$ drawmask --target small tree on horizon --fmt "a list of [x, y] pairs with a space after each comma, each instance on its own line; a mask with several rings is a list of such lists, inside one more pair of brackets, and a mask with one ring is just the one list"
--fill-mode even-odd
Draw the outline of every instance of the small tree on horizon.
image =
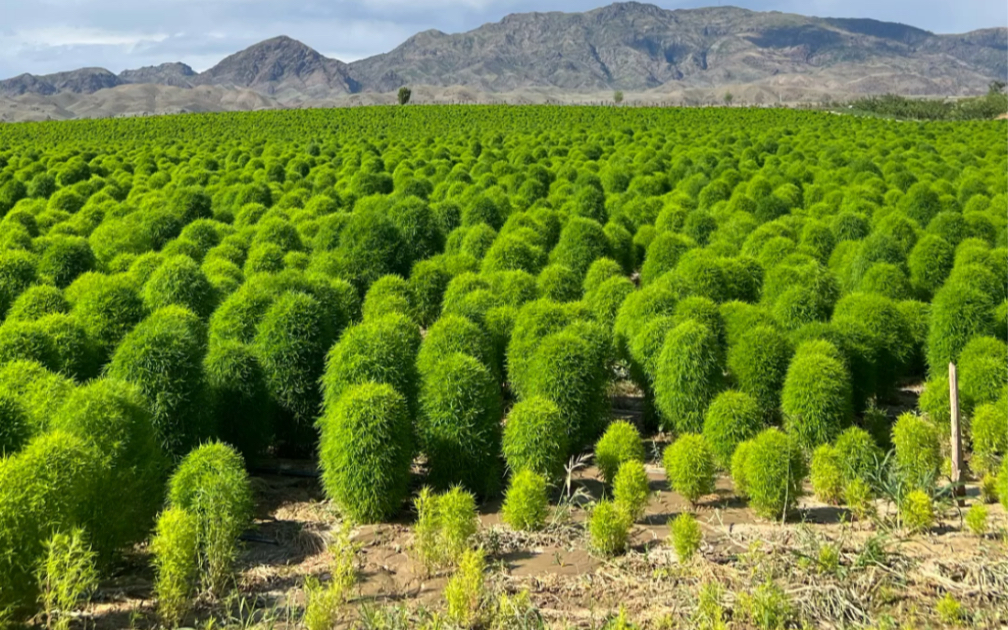
[[723, 97], [724, 101], [727, 106], [731, 106], [734, 97], [730, 92], [726, 92]]
[[404, 86], [399, 89], [398, 94], [398, 103], [401, 105], [405, 105], [409, 103], [411, 96], [411, 90], [407, 87]]
[[616, 104], [618, 105], [622, 103], [624, 99], [624, 95], [622, 91], [618, 90], [614, 92], [614, 96], [613, 97]]

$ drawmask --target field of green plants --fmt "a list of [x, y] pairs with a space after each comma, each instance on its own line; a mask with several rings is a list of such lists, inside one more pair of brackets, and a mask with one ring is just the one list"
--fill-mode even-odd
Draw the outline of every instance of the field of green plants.
[[[430, 567], [458, 567], [445, 592], [449, 618], [461, 626], [478, 624], [472, 584], [482, 579], [483, 552], [468, 549], [476, 502], [504, 496], [503, 518], [514, 530], [540, 529], [574, 458], [590, 452], [608, 489], [591, 510], [587, 529], [596, 554], [619, 555], [648, 502], [646, 438], [669, 444], [658, 458], [673, 492], [696, 504], [726, 475], [757, 517], [786, 520], [804, 491], [866, 519], [880, 499], [895, 505], [894, 525], [906, 531], [928, 532], [949, 492], [950, 362], [957, 364], [967, 476], [982, 488], [969, 513], [980, 534], [988, 526], [985, 502], [1008, 504], [1008, 157], [1005, 121], [911, 123], [788, 110], [445, 106], [216, 114], [0, 126], [0, 624], [41, 618], [50, 627], [68, 627], [74, 608], [135, 544], [149, 544], [159, 613], [167, 626], [183, 620], [196, 593], [223, 593], [255, 503], [246, 467], [274, 458], [317, 458], [324, 493], [349, 523], [415, 522], [417, 552]], [[342, 583], [335, 571], [330, 583], [307, 583], [313, 602], [303, 623], [323, 628]], [[699, 533], [687, 514], [672, 526], [680, 558], [692, 556]], [[612, 398], [629, 392], [644, 409], [637, 422], [613, 421]]]

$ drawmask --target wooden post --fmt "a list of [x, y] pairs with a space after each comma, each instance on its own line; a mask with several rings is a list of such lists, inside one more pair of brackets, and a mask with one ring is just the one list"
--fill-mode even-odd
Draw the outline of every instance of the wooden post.
[[965, 488], [960, 483], [962, 479], [962, 445], [960, 423], [960, 415], [956, 367], [954, 363], [949, 363], [949, 379], [951, 414], [951, 480], [954, 486], [953, 493], [957, 498], [960, 508], [963, 504], [961, 497], [965, 496]]

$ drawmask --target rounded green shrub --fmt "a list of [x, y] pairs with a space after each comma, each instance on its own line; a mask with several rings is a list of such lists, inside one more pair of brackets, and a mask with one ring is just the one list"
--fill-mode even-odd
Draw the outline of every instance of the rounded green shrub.
[[160, 442], [168, 453], [180, 457], [203, 439], [213, 434], [208, 422], [202, 361], [207, 348], [205, 326], [196, 315], [178, 306], [170, 306], [155, 312], [129, 333], [117, 349], [107, 370], [108, 376], [134, 384], [143, 395], [153, 415], [153, 420]]
[[739, 444], [736, 448], [731, 460], [730, 473], [736, 493], [740, 498], [748, 498], [748, 488], [746, 474], [746, 462], [753, 445], [753, 440], [748, 440]]
[[522, 469], [512, 475], [504, 500], [502, 508], [502, 517], [505, 522], [514, 529], [520, 531], [533, 531], [541, 529], [545, 524], [548, 513], [547, 481], [544, 476], [530, 469]]
[[638, 460], [627, 460], [620, 465], [613, 481], [613, 499], [617, 506], [630, 516], [631, 520], [635, 521], [643, 516], [646, 510], [651, 494], [649, 478], [643, 463]]
[[507, 350], [507, 362], [508, 380], [513, 390], [521, 397], [529, 396], [528, 389], [535, 376], [533, 369], [536, 351], [545, 338], [560, 331], [575, 319], [575, 315], [570, 306], [545, 299], [541, 299], [524, 305], [520, 310], [514, 324]]
[[603, 479], [607, 483], [613, 483], [616, 474], [622, 464], [628, 461], [635, 461], [644, 462], [646, 455], [641, 437], [636, 427], [627, 421], [622, 420], [611, 423], [596, 444], [594, 453], [595, 461]]
[[582, 283], [582, 287], [586, 295], [593, 293], [604, 283], [614, 278], [623, 277], [624, 275], [622, 266], [618, 263], [610, 258], [601, 258], [596, 260], [590, 265]]
[[312, 425], [322, 401], [318, 383], [324, 371], [326, 354], [337, 335], [322, 304], [311, 295], [298, 292], [289, 292], [277, 299], [265, 314], [256, 334], [254, 346], [265, 374], [267, 387], [271, 398], [280, 411], [276, 426], [277, 438], [296, 451], [307, 450], [315, 440], [315, 432]]
[[412, 305], [412, 293], [409, 285], [405, 279], [395, 275], [386, 275], [375, 281], [368, 290], [363, 303], [362, 311], [365, 321], [390, 313], [400, 313], [414, 320], [418, 320], [417, 314]]
[[216, 420], [219, 437], [239, 451], [246, 460], [252, 460], [264, 454], [274, 437], [274, 415], [266, 383], [266, 376], [258, 357], [252, 347], [237, 341], [224, 339], [212, 339], [203, 364], [211, 407], [211, 414]]
[[571, 302], [580, 299], [582, 292], [581, 284], [577, 275], [567, 266], [556, 264], [551, 264], [542, 269], [537, 278], [537, 287], [539, 295], [544, 299], [556, 302]]
[[180, 508], [169, 508], [158, 517], [156, 529], [150, 544], [155, 572], [154, 591], [157, 598], [159, 615], [166, 624], [177, 627], [193, 605], [199, 572], [199, 529], [197, 519], [194, 515]]
[[359, 522], [377, 522], [392, 516], [400, 509], [407, 494], [413, 451], [412, 437], [413, 429], [405, 399], [390, 386], [384, 384], [366, 383], [347, 390], [333, 406], [328, 406], [318, 424], [321, 431], [319, 454], [323, 483], [326, 493], [339, 507], [342, 513]]
[[61, 236], [47, 237], [45, 249], [40, 258], [37, 270], [39, 277], [61, 288], [65, 287], [82, 274], [93, 270], [96, 265], [95, 257], [87, 240], [81, 237]]
[[775, 428], [771, 428], [764, 431], [753, 440], [745, 455], [742, 465], [745, 491], [748, 496], [750, 505], [758, 515], [773, 520], [782, 518], [793, 508], [802, 492], [802, 483], [806, 475], [806, 464], [799, 444], [790, 436]]
[[0, 610], [14, 617], [27, 617], [34, 613], [38, 595], [35, 574], [38, 564], [45, 551], [44, 543], [55, 532], [69, 530], [87, 523], [87, 513], [95, 494], [94, 480], [102, 474], [102, 456], [94, 447], [75, 435], [60, 431], [52, 431], [34, 438], [19, 454], [0, 460], [0, 548], [5, 550], [0, 556]]
[[213, 593], [220, 595], [227, 584], [237, 552], [238, 538], [251, 523], [253, 504], [252, 490], [241, 456], [225, 444], [218, 442], [208, 442], [191, 451], [180, 463], [170, 479], [168, 493], [168, 507], [183, 509], [196, 516], [200, 546], [200, 559], [205, 586]]
[[852, 420], [852, 393], [850, 379], [846, 367], [829, 349], [822, 350], [829, 342], [816, 341], [806, 343], [799, 347], [789, 367], [782, 394], [782, 410], [788, 430], [807, 449], [834, 440]]
[[954, 261], [954, 247], [939, 235], [929, 234], [922, 237], [910, 252], [907, 263], [910, 273], [910, 280], [911, 286], [922, 299], [930, 298], [942, 285], [952, 270]]
[[694, 515], [685, 512], [669, 522], [671, 541], [678, 557], [681, 562], [687, 562], [698, 552], [702, 543], [702, 530]]
[[1008, 402], [1003, 398], [995, 403], [987, 403], [979, 406], [974, 410], [970, 427], [973, 455], [970, 465], [972, 469], [979, 473], [994, 471], [998, 457], [1008, 457]]
[[17, 397], [6, 391], [0, 389], [0, 459], [18, 452], [31, 439], [31, 428], [25, 412]]
[[124, 275], [107, 276], [97, 274], [83, 276], [67, 289], [66, 295], [72, 306], [71, 312], [97, 346], [103, 357], [110, 356], [123, 339], [146, 315], [147, 311], [135, 283]]
[[168, 464], [160, 445], [146, 402], [137, 390], [121, 381], [99, 379], [75, 389], [52, 416], [52, 428], [74, 434], [93, 445], [104, 458], [102, 473], [93, 481], [98, 489], [95, 500], [88, 509], [89, 539], [94, 549], [105, 560], [123, 547], [141, 541], [150, 529], [162, 500], [161, 494]]
[[486, 366], [471, 356], [458, 353], [443, 358], [423, 377], [417, 422], [417, 432], [421, 449], [427, 455], [429, 479], [434, 486], [445, 488], [459, 484], [482, 496], [491, 495], [499, 489], [500, 471], [495, 461], [500, 450], [501, 395], [499, 386]]
[[683, 434], [671, 445], [666, 448], [663, 454], [663, 463], [670, 487], [684, 497], [692, 504], [696, 504], [700, 498], [714, 491], [716, 467], [714, 456], [702, 435], [692, 434]]
[[1000, 398], [1008, 385], [1008, 372], [1005, 368], [1008, 363], [1008, 344], [994, 337], [978, 336], [968, 342], [960, 354], [958, 363], [960, 388], [963, 396], [975, 404], [992, 403]]
[[597, 503], [592, 510], [588, 526], [591, 544], [594, 550], [605, 556], [617, 555], [625, 550], [627, 545], [632, 519], [624, 510], [611, 501], [604, 500]]
[[657, 370], [654, 383], [656, 405], [661, 414], [663, 428], [681, 433], [699, 433], [702, 429], [704, 415], [709, 404], [721, 389], [723, 382], [723, 369], [720, 358], [721, 352], [715, 335], [705, 326], [692, 320], [686, 320], [667, 334], [657, 361]]
[[522, 398], [541, 396], [554, 402], [561, 411], [568, 435], [571, 452], [576, 452], [595, 440], [609, 411], [607, 385], [609, 377], [607, 348], [604, 341], [599, 341], [600, 333], [589, 326], [582, 330], [576, 325], [546, 338], [535, 351], [528, 381], [521, 393]]
[[567, 454], [567, 435], [563, 417], [558, 407], [550, 400], [538, 396], [517, 402], [511, 409], [503, 430], [502, 451], [509, 469], [513, 472], [517, 472], [528, 469], [542, 475], [551, 481], [558, 481], [564, 473]]
[[14, 397], [23, 409], [29, 430], [29, 438], [47, 432], [54, 408], [58, 407], [74, 389], [74, 382], [64, 376], [50, 371], [37, 362], [27, 361], [15, 361], [0, 367], [0, 390]]
[[410, 302], [414, 307], [421, 324], [426, 327], [431, 326], [437, 319], [440, 314], [442, 298], [453, 276], [445, 261], [435, 258], [416, 262], [413, 267], [409, 278]]
[[635, 288], [632, 281], [624, 277], [615, 277], [605, 282], [595, 290], [585, 296], [585, 303], [593, 312], [596, 320], [610, 329], [626, 297], [634, 292]]
[[903, 413], [892, 427], [892, 441], [895, 451], [895, 465], [902, 479], [910, 488], [927, 490], [933, 487], [937, 479], [942, 461], [940, 439], [937, 429], [927, 421], [911, 413]]
[[843, 501], [845, 486], [845, 477], [843, 473], [843, 465], [840, 455], [835, 447], [829, 444], [822, 444], [813, 451], [810, 468], [810, 480], [813, 492], [820, 501], [829, 504], [839, 504]]
[[7, 314], [7, 321], [33, 321], [50, 314], [65, 313], [69, 312], [70, 306], [59, 288], [48, 285], [35, 285], [24, 291], [13, 304]]
[[458, 315], [445, 315], [437, 320], [428, 330], [421, 345], [416, 361], [417, 369], [421, 375], [429, 373], [440, 360], [455, 353], [467, 354], [477, 359], [494, 373], [498, 362], [495, 350], [488, 334], [479, 326], [468, 319]]
[[998, 475], [996, 483], [998, 497], [1001, 504], [1008, 511], [1008, 457], [1004, 457], [1002, 461], [1001, 469]]
[[204, 273], [190, 257], [181, 255], [166, 258], [148, 280], [143, 289], [144, 304], [152, 311], [171, 305], [177, 305], [188, 309], [204, 319], [208, 319], [217, 305], [217, 294]]
[[741, 391], [753, 397], [765, 417], [772, 417], [779, 408], [781, 395], [786, 379], [793, 352], [792, 346], [785, 335], [776, 328], [769, 326], [758, 326], [742, 334], [738, 342], [729, 348], [727, 359], [729, 370]]
[[8, 251], [0, 251], [0, 315], [5, 315], [10, 307], [21, 293], [34, 283], [36, 279], [36, 259], [28, 252], [7, 250]]
[[53, 339], [49, 336], [37, 322], [23, 321], [9, 321], [0, 325], [0, 364], [21, 360], [38, 362], [52, 371], [60, 371], [60, 358]]
[[765, 427], [765, 416], [752, 396], [735, 390], [727, 390], [719, 394], [709, 406], [704, 419], [703, 434], [705, 442], [711, 451], [718, 467], [725, 470], [729, 469], [732, 456], [739, 444], [754, 437]]
[[994, 305], [989, 296], [980, 291], [956, 282], [948, 281], [936, 294], [932, 303], [930, 326], [927, 341], [927, 359], [930, 372], [933, 376], [947, 371], [949, 363], [958, 361], [959, 355], [973, 337], [992, 333], [994, 329], [993, 313]]
[[696, 246], [692, 239], [684, 235], [673, 232], [662, 232], [655, 237], [648, 247], [646, 256], [640, 271], [641, 284], [646, 285], [651, 283], [667, 273], [673, 271], [684, 253]]
[[921, 533], [928, 531], [933, 527], [936, 519], [933, 503], [931, 497], [923, 491], [918, 489], [910, 492], [904, 497], [899, 507], [900, 518], [904, 526], [912, 532]]
[[84, 382], [98, 374], [100, 367], [98, 350], [83, 328], [72, 315], [60, 314], [52, 314], [39, 319], [35, 324], [51, 341], [56, 351], [57, 362], [55, 370], [80, 382]]
[[581, 217], [571, 217], [561, 232], [559, 241], [550, 255], [550, 262], [566, 266], [581, 278], [585, 276], [591, 264], [597, 259], [609, 255], [610, 251], [609, 242], [602, 226], [597, 221]]
[[531, 242], [518, 232], [509, 234], [500, 234], [486, 252], [482, 260], [481, 269], [483, 273], [490, 273], [502, 271], [522, 270], [534, 274], [539, 272], [546, 262], [546, 255], [540, 247]]
[[834, 445], [840, 462], [841, 470], [845, 483], [849, 483], [856, 479], [868, 480], [878, 468], [885, 456], [875, 440], [869, 432], [859, 427], [849, 427], [836, 440]]
[[372, 321], [352, 326], [345, 331], [337, 344], [331, 348], [326, 358], [326, 370], [322, 381], [323, 397], [326, 406], [334, 405], [344, 391], [352, 386], [370, 382], [390, 385], [406, 399], [411, 416], [415, 415], [418, 381], [416, 363], [416, 356], [421, 343], [420, 333], [418, 327], [400, 314], [391, 314]]

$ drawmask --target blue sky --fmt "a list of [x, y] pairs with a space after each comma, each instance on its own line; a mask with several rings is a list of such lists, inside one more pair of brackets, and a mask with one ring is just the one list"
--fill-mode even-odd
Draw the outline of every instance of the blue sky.
[[[607, 0], [593, 2], [568, 0], [163, 0], [123, 2], [119, 0], [0, 0], [0, 79], [26, 72], [39, 74], [88, 66], [102, 66], [114, 71], [179, 60], [203, 71], [225, 56], [264, 39], [281, 34], [290, 35], [329, 56], [349, 61], [388, 51], [416, 32], [432, 28], [448, 32], [465, 31], [500, 19], [509, 13], [537, 10], [585, 11], [606, 4]], [[1008, 7], [1005, 0], [737, 0], [727, 3], [755, 10], [772, 10], [835, 17], [862, 17], [901, 22], [940, 33], [955, 33], [996, 26], [1008, 26]], [[716, 5], [717, 0], [658, 0], [655, 4], [669, 9]]]

